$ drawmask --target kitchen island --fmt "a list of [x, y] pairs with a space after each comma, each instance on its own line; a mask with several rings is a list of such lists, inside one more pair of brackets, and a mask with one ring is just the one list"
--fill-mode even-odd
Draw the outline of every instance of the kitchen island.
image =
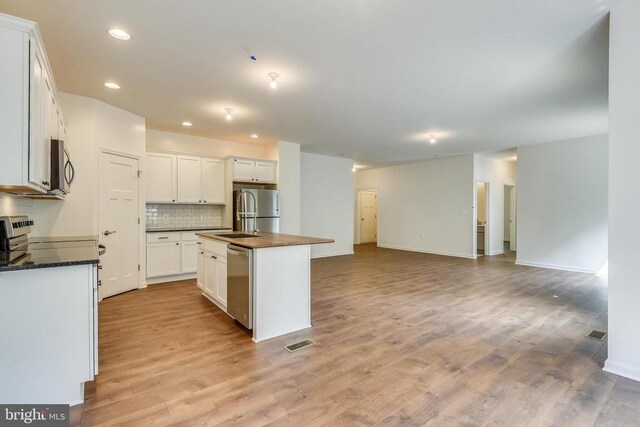
[[[315, 244], [333, 243], [332, 239], [275, 233], [262, 233], [255, 235], [236, 233], [210, 233], [196, 233], [201, 238], [200, 242], [202, 262], [198, 263], [199, 286], [205, 291], [204, 295], [234, 318], [246, 328], [252, 330], [253, 341], [258, 342], [311, 327], [310, 252], [310, 245]], [[209, 277], [216, 282], [212, 287], [207, 284]], [[223, 267], [226, 271], [224, 275], [220, 272]], [[217, 273], [210, 273], [213, 268]]]

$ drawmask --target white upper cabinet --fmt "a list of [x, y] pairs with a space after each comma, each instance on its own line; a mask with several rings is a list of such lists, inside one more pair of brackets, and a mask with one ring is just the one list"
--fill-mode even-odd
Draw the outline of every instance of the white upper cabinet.
[[175, 203], [177, 200], [177, 157], [171, 154], [155, 153], [147, 153], [146, 158], [146, 168], [147, 170], [145, 182], [146, 190], [146, 201], [160, 203]]
[[178, 196], [178, 203], [202, 203], [202, 159], [198, 157], [185, 156], [179, 155], [178, 158], [178, 176], [177, 180]]
[[277, 183], [276, 170], [276, 162], [267, 160], [259, 160], [239, 158], [233, 158], [233, 181], [242, 182]]
[[203, 192], [202, 197], [203, 203], [212, 204], [225, 204], [225, 187], [224, 183], [225, 177], [225, 165], [223, 161], [218, 159], [214, 159], [202, 158], [202, 184]]
[[193, 156], [148, 152], [146, 156], [146, 201], [150, 203], [218, 204], [225, 204], [225, 164], [222, 159], [204, 158]]
[[276, 183], [276, 170], [274, 162], [262, 161], [255, 161], [255, 181], [265, 183]]
[[66, 133], [66, 122], [58, 101], [55, 85], [51, 71], [36, 23], [0, 13], [0, 42], [2, 61], [0, 69], [0, 126], [2, 133], [3, 165], [0, 169], [0, 191], [5, 191], [30, 194], [44, 193], [50, 189], [51, 175], [51, 139], [61, 139]]

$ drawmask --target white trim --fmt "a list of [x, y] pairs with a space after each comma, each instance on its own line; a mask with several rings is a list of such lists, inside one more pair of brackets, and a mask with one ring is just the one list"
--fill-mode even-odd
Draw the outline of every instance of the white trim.
[[197, 278], [197, 273], [188, 273], [184, 274], [174, 275], [149, 278], [146, 279], [146, 285], [151, 285], [176, 281], [188, 280]]
[[311, 256], [311, 259], [324, 258], [330, 257], [341, 256], [354, 255], [354, 251], [348, 251], [346, 252], [337, 252], [325, 254], [322, 254]]
[[577, 267], [561, 265], [549, 264], [524, 261], [517, 259], [515, 263], [517, 265], [526, 266], [559, 270], [575, 272], [594, 274], [598, 272], [596, 270], [588, 269]]
[[476, 259], [476, 257], [472, 255], [466, 254], [445, 252], [439, 251], [431, 251], [423, 249], [398, 246], [386, 245], [378, 244], [378, 247], [382, 248], [415, 252], [437, 255], [456, 257], [461, 258], [472, 259]]
[[611, 361], [611, 359], [607, 359], [603, 368], [603, 371], [613, 374], [617, 375], [637, 381], [640, 381], [640, 369], [635, 367]]
[[490, 256], [499, 255], [504, 254], [504, 250], [499, 250], [497, 251], [491, 252], [487, 255]]

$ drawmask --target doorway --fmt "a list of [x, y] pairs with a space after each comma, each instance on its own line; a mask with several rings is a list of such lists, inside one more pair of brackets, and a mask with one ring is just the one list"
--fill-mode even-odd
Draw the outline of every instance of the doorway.
[[359, 243], [368, 243], [377, 242], [377, 190], [359, 190], [359, 231]]
[[139, 170], [138, 159], [101, 151], [100, 156], [99, 181], [99, 237], [100, 243], [106, 247], [106, 252], [101, 258], [102, 269], [101, 274], [101, 299], [138, 288], [139, 254]]
[[516, 251], [516, 194], [515, 186], [509, 185], [504, 185], [504, 251]]
[[479, 256], [483, 256], [490, 253], [489, 248], [489, 182], [478, 181], [476, 191], [477, 208], [476, 227], [476, 254]]

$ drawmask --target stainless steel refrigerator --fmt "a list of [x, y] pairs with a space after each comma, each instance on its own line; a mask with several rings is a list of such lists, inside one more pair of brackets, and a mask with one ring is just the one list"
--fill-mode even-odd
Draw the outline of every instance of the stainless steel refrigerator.
[[260, 232], [279, 233], [280, 230], [279, 225], [280, 214], [279, 199], [279, 190], [252, 189], [234, 190], [233, 205], [234, 230], [239, 231], [252, 232], [257, 229]]

